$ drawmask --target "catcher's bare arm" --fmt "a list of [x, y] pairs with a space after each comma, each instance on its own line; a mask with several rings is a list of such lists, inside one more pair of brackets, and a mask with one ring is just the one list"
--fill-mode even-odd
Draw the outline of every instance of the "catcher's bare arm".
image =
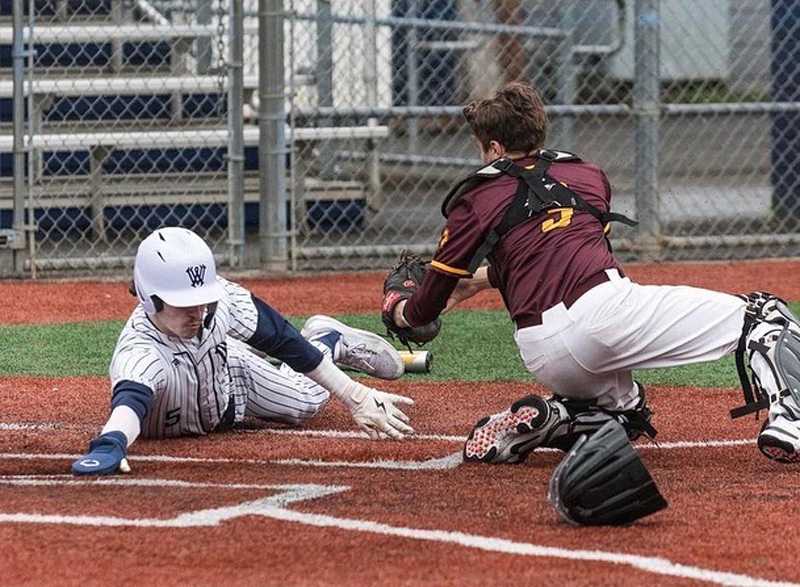
[[492, 288], [493, 287], [489, 277], [488, 267], [484, 266], [477, 269], [472, 279], [460, 279], [447, 301], [447, 305], [443, 311], [445, 313], [451, 310], [457, 305], [463, 301], [472, 297], [481, 291]]

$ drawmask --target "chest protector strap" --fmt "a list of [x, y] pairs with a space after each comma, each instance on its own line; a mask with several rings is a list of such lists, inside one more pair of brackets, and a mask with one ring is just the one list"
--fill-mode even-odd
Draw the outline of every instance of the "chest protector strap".
[[513, 199], [505, 211], [500, 223], [490, 231], [470, 262], [468, 271], [473, 274], [481, 263], [491, 252], [499, 240], [509, 231], [520, 224], [549, 210], [557, 208], [571, 208], [592, 214], [603, 226], [612, 221], [618, 221], [630, 226], [636, 226], [638, 223], [623, 215], [609, 212], [604, 212], [587, 202], [572, 190], [547, 175], [547, 170], [552, 162], [580, 162], [579, 158], [570, 153], [542, 149], [538, 154], [537, 159], [532, 169], [527, 169], [514, 163], [509, 159], [500, 159], [485, 167], [457, 185], [448, 195], [443, 205], [443, 213], [446, 217], [459, 196], [476, 187], [484, 181], [495, 178], [502, 174], [510, 175], [518, 180], [518, 187]]

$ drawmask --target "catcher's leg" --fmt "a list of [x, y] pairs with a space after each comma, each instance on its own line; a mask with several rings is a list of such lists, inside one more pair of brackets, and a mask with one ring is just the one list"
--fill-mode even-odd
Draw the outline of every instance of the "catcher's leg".
[[517, 401], [508, 410], [480, 419], [469, 434], [463, 450], [463, 457], [466, 462], [507, 463], [523, 462], [530, 452], [539, 447], [552, 448], [568, 451], [581, 434], [591, 434], [613, 419], [622, 424], [632, 441], [643, 434], [653, 438], [657, 432], [650, 422], [652, 413], [647, 404], [643, 386], [637, 382], [639, 398], [633, 408], [621, 411], [602, 409], [593, 400], [572, 400], [557, 396], [545, 399], [535, 395], [529, 395]]
[[[773, 295], [757, 292], [749, 295], [742, 341], [737, 357], [737, 365], [748, 405], [734, 412], [740, 415], [763, 408], [769, 407], [768, 419], [764, 424], [758, 438], [759, 450], [769, 458], [781, 462], [800, 462], [800, 323], [783, 301]], [[749, 370], [749, 379], [743, 365], [745, 356]]]

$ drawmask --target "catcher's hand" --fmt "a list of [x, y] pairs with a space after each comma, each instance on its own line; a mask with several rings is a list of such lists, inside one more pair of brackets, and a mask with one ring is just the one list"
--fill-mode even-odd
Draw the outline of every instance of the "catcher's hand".
[[442, 323], [437, 319], [426, 325], [411, 327], [402, 327], [397, 325], [394, 320], [394, 312], [398, 303], [411, 297], [423, 281], [426, 269], [426, 262], [419, 257], [404, 251], [385, 279], [383, 289], [384, 296], [382, 306], [382, 320], [389, 334], [395, 336], [404, 344], [408, 346], [410, 342], [421, 345], [431, 341], [438, 335]]

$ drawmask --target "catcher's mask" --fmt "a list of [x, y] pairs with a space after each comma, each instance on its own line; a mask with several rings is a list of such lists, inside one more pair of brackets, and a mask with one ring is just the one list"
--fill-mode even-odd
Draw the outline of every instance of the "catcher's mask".
[[217, 301], [222, 297], [223, 291], [222, 285], [217, 281], [214, 257], [208, 245], [195, 233], [187, 229], [176, 227], [157, 229], [143, 240], [138, 249], [135, 261], [133, 282], [135, 292], [146, 313], [153, 314], [163, 309], [163, 303], [176, 307], [188, 307], [208, 304], [207, 319], [212, 315]]
[[631, 444], [623, 427], [612, 419], [590, 437], [582, 435], [555, 470], [549, 482], [548, 499], [563, 519], [574, 525], [624, 525], [668, 507], [667, 502], [660, 493], [653, 479]]

